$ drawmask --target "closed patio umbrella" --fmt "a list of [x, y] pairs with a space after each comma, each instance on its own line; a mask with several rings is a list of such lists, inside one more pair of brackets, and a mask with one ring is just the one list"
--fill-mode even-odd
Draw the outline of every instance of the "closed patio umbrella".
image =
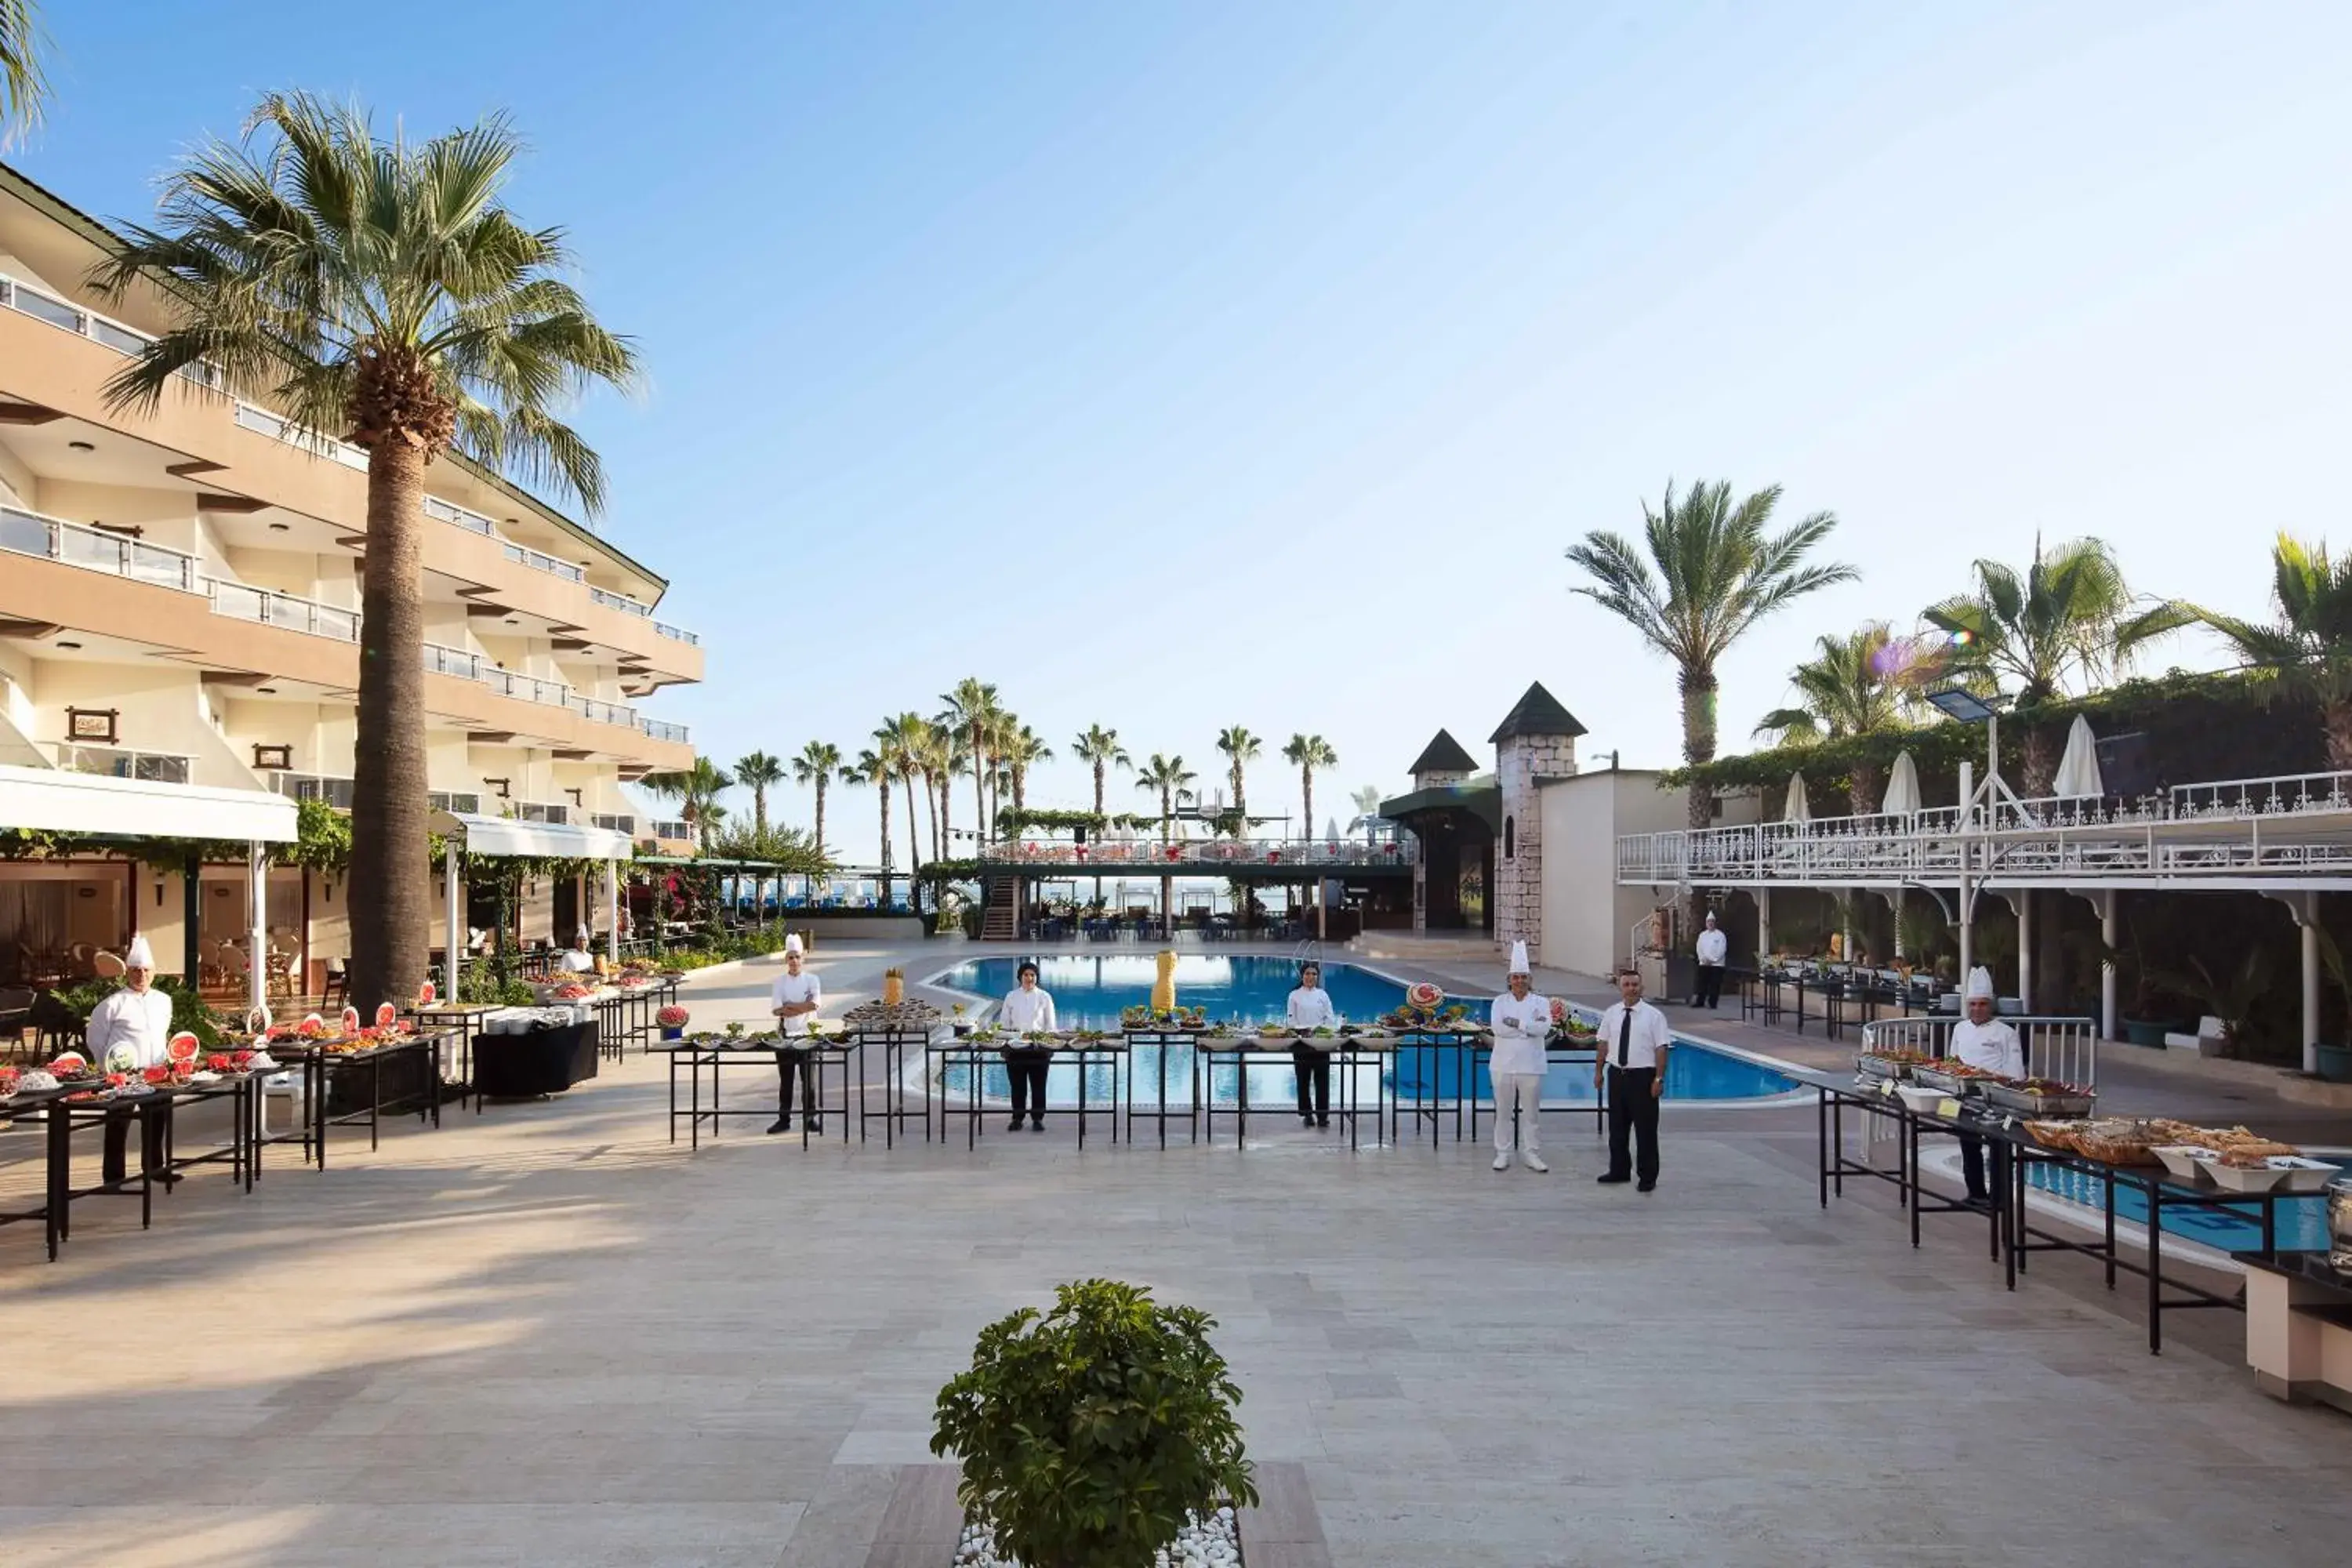
[[1911, 752], [1906, 751], [1898, 755], [1891, 769], [1881, 808], [1884, 815], [1906, 816], [1916, 813], [1921, 808], [1921, 795], [1916, 762]]
[[1801, 772], [1792, 774], [1786, 800], [1784, 819], [1790, 822], [1804, 822], [1811, 819], [1805, 781]]
[[2085, 716], [2078, 714], [2070, 729], [2067, 743], [2055, 777], [2054, 793], [2059, 797], [2101, 796], [2105, 794], [2096, 755], [2095, 738]]

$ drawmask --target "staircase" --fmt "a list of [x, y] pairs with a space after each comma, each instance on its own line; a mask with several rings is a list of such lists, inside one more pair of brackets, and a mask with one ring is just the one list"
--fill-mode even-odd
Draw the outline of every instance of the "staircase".
[[1013, 942], [1018, 940], [1017, 878], [999, 877], [989, 881], [981, 934], [982, 941]]

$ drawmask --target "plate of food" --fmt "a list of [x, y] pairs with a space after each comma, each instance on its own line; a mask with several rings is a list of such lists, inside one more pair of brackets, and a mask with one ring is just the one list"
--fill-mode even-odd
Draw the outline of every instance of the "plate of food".
[[2333, 1180], [2344, 1173], [2341, 1168], [2331, 1163], [2300, 1155], [2279, 1155], [2270, 1157], [2268, 1163], [2273, 1170], [2282, 1173], [2277, 1190], [2293, 1194], [2315, 1194], [2325, 1192]]
[[2219, 1161], [2221, 1151], [2196, 1144], [2156, 1145], [2149, 1151], [2162, 1164], [2170, 1175], [2182, 1182], [2199, 1185], [2210, 1185], [2212, 1181], [2204, 1168], [2204, 1163]]

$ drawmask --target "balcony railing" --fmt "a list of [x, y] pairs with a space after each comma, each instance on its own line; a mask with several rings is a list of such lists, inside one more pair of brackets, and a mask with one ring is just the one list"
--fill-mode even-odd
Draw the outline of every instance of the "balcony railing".
[[[484, 684], [499, 694], [542, 705], [567, 708], [593, 722], [636, 729], [652, 736], [648, 725], [654, 722], [639, 717], [632, 707], [583, 696], [565, 685], [499, 668], [479, 655], [429, 643], [424, 646], [424, 664], [428, 672], [440, 673]], [[683, 727], [666, 726], [677, 731], [672, 739], [685, 740]]]
[[190, 782], [193, 760], [187, 756], [64, 743], [57, 748], [57, 765], [60, 770], [121, 778], [184, 784]]
[[1083, 846], [1062, 840], [1001, 841], [981, 847], [980, 858], [992, 862], [1066, 868], [1075, 872], [1091, 867], [1182, 866], [1341, 868], [1400, 868], [1412, 865], [1415, 848], [1410, 836], [1302, 839], [1238, 839], [1223, 837], [1161, 842], [1156, 836], [1100, 838]]
[[593, 826], [599, 829], [613, 831], [634, 836], [635, 829], [635, 819], [633, 815], [622, 814], [594, 814], [592, 817]]
[[219, 579], [206, 579], [215, 614], [352, 643], [359, 641], [360, 612]]
[[235, 404], [235, 421], [238, 426], [360, 472], [366, 472], [370, 465], [366, 450], [307, 428], [279, 416], [240, 400]]
[[656, 621], [653, 626], [658, 636], [690, 646], [699, 646], [700, 640], [698, 635], [666, 623]]
[[[89, 340], [126, 356], [140, 355], [152, 340], [149, 336], [103, 316], [0, 273], [0, 308], [9, 309]], [[224, 384], [220, 372], [212, 365], [201, 363], [183, 369], [179, 374], [197, 384], [217, 389]]]
[[478, 794], [470, 792], [428, 792], [428, 805], [430, 809], [457, 815], [479, 816], [481, 808], [481, 798]]
[[592, 602], [636, 617], [650, 618], [653, 613], [651, 607], [622, 595], [591, 585], [588, 590]]
[[428, 517], [460, 527], [483, 537], [496, 540], [499, 536], [490, 520], [436, 497], [427, 495], [423, 500], [423, 510]]
[[508, 559], [526, 565], [530, 568], [576, 584], [584, 583], [584, 569], [575, 564], [557, 560], [543, 553], [509, 542], [501, 541], [502, 552]]
[[658, 840], [693, 842], [696, 837], [691, 824], [680, 819], [656, 819], [648, 823], [649, 836]]
[[202, 592], [194, 557], [183, 552], [11, 507], [0, 506], [0, 550], [188, 592]]
[[565, 805], [527, 802], [508, 802], [503, 815], [512, 819], [525, 822], [561, 826], [568, 825], [571, 808]]
[[649, 738], [658, 741], [687, 743], [689, 738], [687, 726], [642, 717], [636, 720], [636, 728]]
[[635, 728], [638, 719], [635, 710], [627, 706], [593, 699], [581, 698], [576, 706], [591, 721]]
[[347, 777], [309, 774], [272, 770], [265, 775], [268, 787], [281, 795], [299, 800], [318, 799], [341, 811], [352, 809], [355, 781]]

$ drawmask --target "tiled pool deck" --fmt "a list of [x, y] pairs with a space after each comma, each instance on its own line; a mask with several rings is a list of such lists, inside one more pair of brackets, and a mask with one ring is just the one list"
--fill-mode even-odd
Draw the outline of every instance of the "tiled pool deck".
[[[0, 1561], [13, 1565], [274, 1564], [845, 1565], [945, 1562], [904, 1528], [906, 1499], [922, 1494], [930, 1400], [985, 1321], [1075, 1276], [1118, 1275], [1213, 1312], [1242, 1386], [1254, 1454], [1302, 1480], [1313, 1528], [1251, 1566], [1608, 1564], [2336, 1564], [2352, 1536], [2352, 1419], [2270, 1403], [2238, 1365], [2234, 1314], [2183, 1314], [2161, 1360], [2145, 1354], [2129, 1293], [2110, 1299], [2087, 1268], [2053, 1259], [2011, 1296], [1971, 1226], [1931, 1227], [1920, 1251], [1877, 1194], [1815, 1205], [1810, 1110], [1692, 1110], [1667, 1118], [1661, 1190], [1601, 1189], [1589, 1122], [1551, 1131], [1552, 1174], [1493, 1174], [1476, 1146], [1364, 1151], [1273, 1123], [1249, 1147], [1076, 1148], [1066, 1133], [884, 1149], [761, 1138], [746, 1121], [696, 1155], [667, 1142], [658, 1064], [635, 1057], [560, 1101], [506, 1107], [339, 1151], [326, 1173], [275, 1167], [249, 1197], [210, 1177], [160, 1202], [156, 1227], [94, 1207], [55, 1267], [26, 1226], [0, 1232]], [[754, 966], [692, 987], [698, 1024], [759, 1016], [772, 970]], [[818, 953], [835, 1005], [874, 986], [892, 954], [877, 948]], [[22, 1188], [28, 1139], [0, 1136], [0, 1184]]]

